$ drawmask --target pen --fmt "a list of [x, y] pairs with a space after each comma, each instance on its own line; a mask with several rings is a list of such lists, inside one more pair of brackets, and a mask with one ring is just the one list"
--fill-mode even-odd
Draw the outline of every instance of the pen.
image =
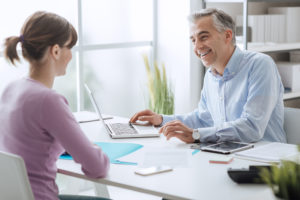
[[130, 165], [136, 165], [139, 163], [133, 162], [129, 162], [117, 160], [114, 160], [110, 163], [117, 164]]

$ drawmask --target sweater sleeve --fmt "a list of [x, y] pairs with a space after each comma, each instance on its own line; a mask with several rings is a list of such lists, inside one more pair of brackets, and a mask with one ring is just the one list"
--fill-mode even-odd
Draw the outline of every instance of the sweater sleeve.
[[58, 140], [65, 149], [73, 158], [75, 162], [80, 163], [82, 167], [82, 171], [89, 177], [94, 178], [101, 178], [106, 176], [109, 168], [109, 159], [106, 154], [103, 153], [101, 149], [93, 145], [84, 134], [79, 125], [76, 121], [73, 115], [68, 106], [67, 100], [62, 96], [54, 92], [48, 92], [44, 97], [41, 110], [41, 115], [40, 117], [42, 125], [45, 129], [54, 139]]

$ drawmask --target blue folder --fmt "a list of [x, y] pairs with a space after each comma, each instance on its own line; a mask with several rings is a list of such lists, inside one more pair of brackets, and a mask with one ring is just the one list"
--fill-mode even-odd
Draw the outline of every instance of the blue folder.
[[[100, 148], [101, 146], [102, 151], [106, 153], [109, 158], [111, 163], [117, 164], [132, 165], [137, 165], [137, 163], [133, 162], [131, 162], [119, 161], [118, 158], [122, 157], [136, 151], [141, 148], [143, 147], [143, 145], [132, 143], [117, 143], [101, 142], [97, 142], [94, 144], [97, 144]], [[63, 159], [72, 160], [72, 159], [71, 155], [67, 154], [64, 154], [60, 156], [60, 159]]]

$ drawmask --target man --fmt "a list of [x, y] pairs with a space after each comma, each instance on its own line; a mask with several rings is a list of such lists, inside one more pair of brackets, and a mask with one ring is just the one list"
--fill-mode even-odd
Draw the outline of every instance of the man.
[[235, 25], [231, 17], [222, 11], [217, 9], [205, 9], [190, 16], [190, 20], [192, 24], [190, 37], [194, 45], [194, 52], [201, 59], [203, 64], [208, 68], [204, 78], [204, 85], [201, 94], [201, 98], [197, 109], [190, 113], [185, 115], [178, 115], [170, 116], [157, 114], [149, 110], [142, 111], [134, 115], [129, 121], [134, 122], [137, 120], [148, 121], [154, 125], [163, 125], [160, 131], [169, 139], [175, 136], [186, 143], [199, 142], [218, 142], [232, 140], [246, 142], [256, 142], [262, 140], [276, 142], [287, 142], [283, 128], [283, 118], [284, 114], [283, 99], [283, 86], [276, 65], [270, 57], [264, 54], [245, 51], [241, 51], [235, 44]]

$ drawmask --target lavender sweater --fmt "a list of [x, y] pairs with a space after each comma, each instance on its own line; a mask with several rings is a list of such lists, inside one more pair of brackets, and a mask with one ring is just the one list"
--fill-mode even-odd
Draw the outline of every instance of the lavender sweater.
[[10, 152], [19, 155], [24, 159], [32, 189], [36, 200], [47, 200], [58, 199], [58, 189], [55, 180], [57, 169], [56, 162], [60, 154], [66, 150], [71, 154], [76, 162], [81, 164], [82, 170], [88, 177], [95, 178], [100, 178], [106, 176], [109, 168], [109, 159], [102, 151], [93, 146], [89, 140], [88, 140], [75, 120], [68, 106], [67, 100], [62, 96], [38, 82], [29, 78], [24, 78], [10, 84], [5, 90], [0, 100], [0, 150]]

